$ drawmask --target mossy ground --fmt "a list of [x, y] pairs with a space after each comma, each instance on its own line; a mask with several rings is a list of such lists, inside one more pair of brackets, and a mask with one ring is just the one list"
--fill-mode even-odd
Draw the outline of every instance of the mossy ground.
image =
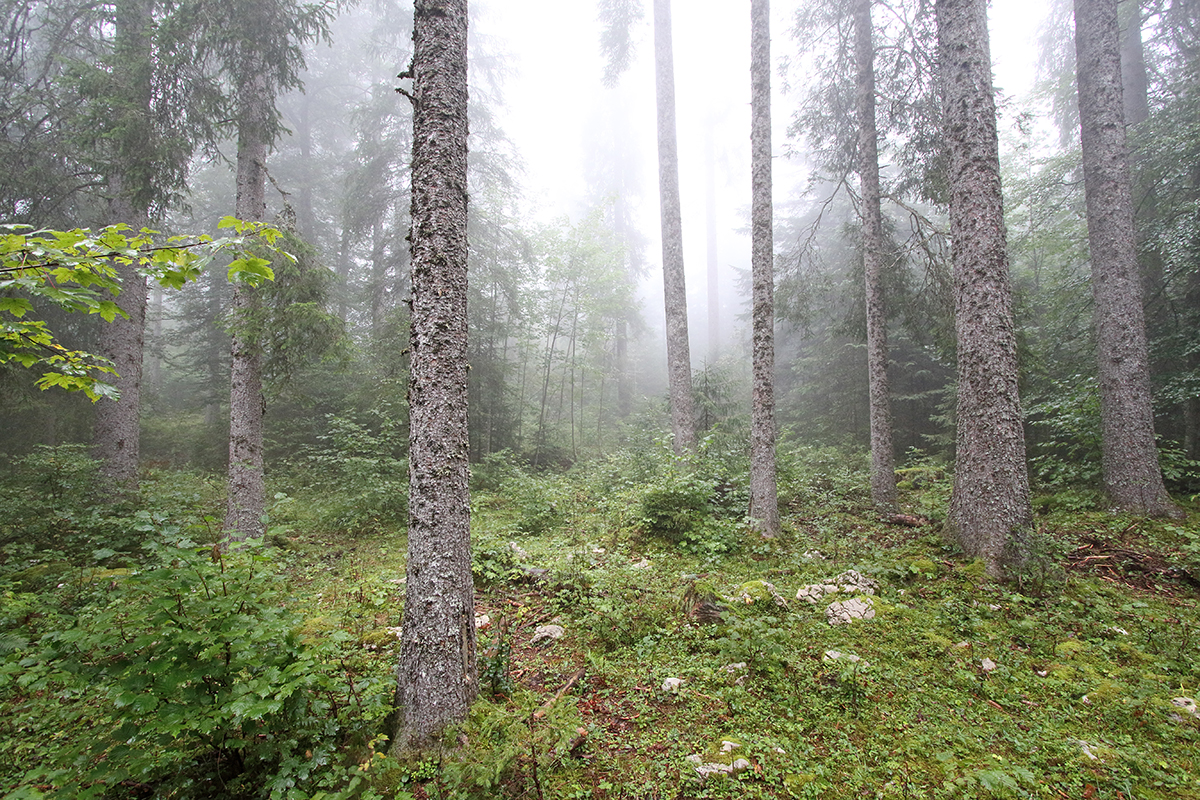
[[[1040, 520], [1039, 564], [1014, 585], [997, 585], [943, 541], [936, 526], [890, 525], [856, 504], [792, 503], [781, 538], [762, 542], [735, 522], [710, 549], [701, 535], [683, 550], [603, 511], [605, 500], [562, 477], [543, 479], [546, 495], [554, 495], [557, 519], [534, 537], [522, 532], [522, 508], [499, 492], [476, 492], [474, 504], [478, 601], [483, 692], [474, 713], [442, 758], [419, 769], [380, 766], [376, 786], [424, 797], [634, 797], [1191, 798], [1200, 796], [1200, 721], [1172, 705], [1172, 697], [1195, 695], [1200, 679], [1197, 591], [1187, 580], [1192, 527], [1120, 518], [1100, 512], [1053, 512]], [[377, 630], [398, 624], [403, 543], [387, 537], [355, 540], [333, 561], [338, 544], [317, 537], [309, 542], [328, 564], [297, 559], [297, 584], [322, 587], [305, 602], [362, 632], [364, 646], [386, 666], [397, 656], [395, 641]], [[853, 568], [879, 581], [876, 618], [832, 628], [822, 607], [792, 600], [799, 586], [820, 581]], [[684, 599], [703, 595], [733, 598], [739, 585], [769, 580], [789, 602], [788, 607], [721, 599], [720, 621], [701, 622]], [[1133, 553], [1156, 553], [1179, 568], [1151, 574], [1110, 559], [1097, 571], [1075, 550], [1090, 540]], [[745, 757], [752, 766], [734, 777], [698, 777], [692, 754], [710, 762]], [[567, 635], [551, 644], [531, 645], [536, 627], [561, 623]], [[928, 485], [907, 490], [905, 503], [918, 509]], [[584, 676], [560, 699], [542, 708], [581, 669]], [[825, 657], [829, 649], [860, 657], [859, 662]], [[663, 691], [668, 676], [684, 680], [678, 691]], [[725, 741], [738, 743], [731, 753], [719, 752]]]
[[[473, 570], [476, 577], [481, 695], [465, 725], [447, 735], [445, 750], [422, 761], [401, 765], [383, 756], [383, 716], [342, 745], [325, 778], [325, 798], [1089, 798], [1177, 800], [1200, 797], [1200, 720], [1171, 702], [1199, 692], [1200, 515], [1192, 498], [1186, 523], [1126, 519], [1083, 502], [1043, 504], [1034, 544], [1036, 563], [1013, 584], [998, 585], [941, 538], [937, 517], [948, 493], [948, 475], [932, 471], [901, 491], [906, 519], [888, 522], [869, 511], [862, 472], [822, 451], [805, 463], [787, 461], [780, 472], [786, 532], [775, 541], [757, 539], [740, 516], [744, 494], [728, 484], [700, 509], [684, 534], [670, 539], [650, 534], [642, 499], [653, 496], [656, 512], [678, 491], [689, 505], [706, 485], [722, 486], [723, 477], [667, 477], [646, 457], [560, 475], [534, 475], [502, 463], [473, 491]], [[282, 567], [303, 642], [339, 641], [326, 686], [345, 682], [334, 705], [378, 708], [389, 699], [404, 598], [404, 535], [373, 518], [348, 529], [329, 525], [328, 498], [296, 488], [276, 496], [266, 551]], [[50, 730], [45, 703], [69, 702], [22, 689], [21, 649], [62, 624], [96, 588], [94, 577], [124, 556], [87, 545], [79, 565], [29, 551], [3, 565], [7, 583], [6, 741], [0, 749], [0, 795], [40, 796], [21, 776], [59, 747], [79, 746], [77, 730]], [[823, 607], [795, 600], [796, 590], [851, 569], [877, 581], [876, 618], [835, 627], [826, 622]], [[220, 504], [181, 475], [151, 477], [146, 490], [163, 489], [155, 515], [177, 517], [185, 508], [198, 540]], [[788, 603], [739, 601], [738, 587], [768, 581]], [[699, 778], [694, 757], [706, 763], [749, 762], [737, 775]], [[559, 641], [533, 643], [535, 629], [554, 622], [566, 630]], [[148, 515], [131, 517], [150, 536], [162, 526]], [[156, 784], [147, 779], [124, 787], [151, 798]], [[666, 677], [683, 681], [676, 690], [663, 689]]]

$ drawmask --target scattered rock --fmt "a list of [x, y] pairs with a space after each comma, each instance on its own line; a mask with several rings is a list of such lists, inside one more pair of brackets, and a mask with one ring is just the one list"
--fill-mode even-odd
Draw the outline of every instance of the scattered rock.
[[510, 549], [518, 559], [524, 561], [529, 560], [530, 556], [523, 548], [514, 541], [509, 541], [508, 546]]
[[688, 756], [688, 761], [696, 765], [694, 769], [702, 780], [706, 779], [712, 775], [725, 775], [729, 776], [736, 775], [750, 768], [750, 762], [743, 758], [737, 759], [730, 764], [716, 763], [705, 763], [699, 755]]
[[997, 668], [997, 664], [989, 658], [984, 658], [981, 662], [981, 667], [983, 671], [989, 673], [993, 671]]
[[644, 570], [650, 568], [651, 564], [646, 558], [642, 558], [641, 560], [629, 566], [632, 569]]
[[562, 638], [565, 633], [565, 629], [562, 626], [554, 624], [548, 624], [536, 628], [530, 643], [532, 645], [536, 645], [541, 642], [552, 642]]
[[878, 583], [874, 580], [861, 574], [854, 570], [849, 570], [835, 577], [832, 582], [837, 585], [840, 592], [867, 595], [874, 595], [878, 587]]
[[729, 673], [734, 673], [746, 670], [748, 666], [746, 662], [736, 662], [738, 663], [733, 663], [722, 666], [720, 669]]
[[491, 622], [489, 615], [485, 614], [475, 616], [475, 626], [477, 630], [485, 630], [490, 626]]
[[850, 662], [861, 662], [866, 665], [859, 656], [851, 654], [845, 654], [836, 650], [828, 650], [823, 654], [822, 661], [826, 663], [833, 663], [843, 659]]
[[876, 581], [854, 570], [849, 570], [823, 583], [803, 586], [797, 591], [796, 598], [811, 604], [816, 604], [829, 594], [842, 593], [860, 595], [874, 595], [878, 589], [878, 585]]
[[814, 584], [801, 587], [797, 592], [796, 599], [807, 602], [811, 604], [816, 604], [822, 600], [828, 594], [836, 593], [838, 589], [835, 585], [829, 584]]
[[1195, 718], [1200, 718], [1200, 711], [1195, 700], [1189, 697], [1176, 697], [1171, 700], [1173, 705], [1179, 708]]
[[811, 550], [803, 553], [801, 557], [807, 560], [820, 561], [827, 560], [827, 558], [820, 550]]
[[731, 752], [736, 749], [740, 748], [740, 744], [735, 742], [726, 740], [722, 742], [720, 750], [723, 753], [727, 753]]
[[874, 618], [876, 614], [872, 598], [867, 597], [858, 597], [846, 601], [830, 603], [825, 612], [829, 624], [833, 625], [846, 624], [856, 620], [866, 620]]
[[675, 694], [679, 693], [684, 682], [682, 679], [674, 677], [669, 677], [664, 680], [661, 689], [663, 692]]

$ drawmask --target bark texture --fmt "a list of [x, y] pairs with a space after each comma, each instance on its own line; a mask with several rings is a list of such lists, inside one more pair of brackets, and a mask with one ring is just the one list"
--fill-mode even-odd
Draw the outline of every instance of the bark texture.
[[[262, 534], [262, 518], [265, 512], [265, 488], [263, 454], [263, 419], [265, 403], [262, 386], [261, 347], [254, 325], [259, 305], [255, 289], [243, 284], [236, 284], [233, 297], [233, 329], [231, 352], [230, 424], [227, 506], [224, 529], [231, 540], [241, 540]], [[260, 53], [248, 53], [246, 58], [238, 91], [238, 130], [235, 216], [248, 221], [262, 221], [265, 209], [265, 180], [270, 121], [273, 113], [273, 99], [266, 79]]]
[[775, 356], [774, 349], [772, 155], [770, 88], [770, 19], [769, 0], [751, 0], [751, 161], [752, 183], [752, 348], [753, 369], [750, 486], [751, 491], [749, 515], [758, 531], [765, 537], [776, 537], [781, 530], [777, 496], [774, 379]]
[[1077, 77], [1082, 149], [1100, 386], [1104, 484], [1109, 497], [1118, 507], [1135, 514], [1179, 517], [1182, 513], [1167, 496], [1158, 460], [1149, 377], [1149, 357], [1137, 259], [1129, 159], [1126, 141], [1116, 0], [1075, 0]]
[[871, 13], [873, 0], [856, 0], [854, 9], [856, 78], [856, 109], [859, 132], [858, 153], [861, 199], [862, 247], [864, 264], [871, 457], [871, 483], [873, 504], [879, 512], [894, 513], [897, 509], [897, 495], [888, 366], [887, 315], [883, 281], [884, 257], [876, 114], [873, 31]]
[[1125, 0], [1122, 11], [1125, 18], [1120, 33], [1120, 57], [1123, 92], [1123, 106], [1126, 123], [1131, 126], [1140, 124], [1149, 118], [1148, 79], [1142, 36], [1142, 20], [1140, 0]]
[[[116, 147], [114, 164], [107, 179], [106, 224], [126, 224], [136, 231], [149, 224], [146, 199], [153, 167], [149, 162], [150, 151], [153, 63], [149, 33], [153, 20], [153, 0], [125, 0], [115, 5], [115, 83], [120, 93], [114, 105], [119, 115], [119, 133], [112, 139]], [[140, 407], [147, 298], [147, 282], [130, 263], [116, 265], [122, 289], [116, 301], [128, 317], [118, 317], [100, 330], [99, 352], [112, 360], [118, 375], [111, 381], [120, 394], [116, 401], [105, 398], [96, 403], [93, 433], [93, 454], [102, 462], [102, 473], [118, 488], [136, 490], [140, 452]]]
[[412, 168], [411, 276], [412, 280], [408, 566], [396, 699], [396, 724], [391, 750], [398, 755], [434, 746], [446, 726], [464, 719], [478, 691], [473, 585], [470, 569], [467, 400], [467, 99], [467, 46], [468, 12], [466, 0], [416, 0], [415, 9], [413, 76], [414, 127]]
[[1033, 525], [1018, 386], [1016, 347], [1002, 207], [998, 149], [985, 0], [937, 0], [939, 82], [943, 98], [944, 128], [949, 160], [950, 213], [958, 368], [957, 426], [955, 478], [947, 529], [969, 556], [983, 558], [990, 575], [1003, 579], [1026, 558], [1026, 534]]
[[670, 0], [654, 0], [654, 34], [658, 147], [665, 313], [670, 405], [675, 453], [681, 453], [695, 449], [696, 437], [683, 249], [679, 185]]

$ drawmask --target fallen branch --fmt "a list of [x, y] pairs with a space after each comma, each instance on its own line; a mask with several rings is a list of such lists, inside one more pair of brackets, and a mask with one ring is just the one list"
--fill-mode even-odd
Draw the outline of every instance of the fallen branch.
[[583, 678], [586, 672], [586, 668], [580, 668], [577, 672], [573, 674], [554, 696], [545, 702], [532, 716], [532, 720], [539, 720], [545, 716], [553, 706], [560, 699]]

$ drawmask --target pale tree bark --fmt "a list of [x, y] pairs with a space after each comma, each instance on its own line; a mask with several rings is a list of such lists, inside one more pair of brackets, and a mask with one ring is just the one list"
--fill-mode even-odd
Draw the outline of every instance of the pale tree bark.
[[950, 216], [958, 369], [956, 472], [946, 530], [969, 556], [981, 558], [992, 577], [1008, 578], [1027, 558], [1027, 534], [1033, 525], [1018, 384], [1016, 346], [1001, 194], [996, 120], [985, 0], [937, 0], [938, 67], [943, 103], [945, 139], [949, 157]]
[[1158, 460], [1149, 374], [1149, 357], [1137, 261], [1129, 159], [1125, 133], [1116, 0], [1075, 0], [1077, 81], [1097, 348], [1099, 362], [1104, 486], [1111, 500], [1121, 509], [1142, 515], [1179, 517], [1183, 514], [1166, 493]]
[[720, 328], [718, 255], [717, 250], [717, 227], [714, 131], [714, 122], [710, 119], [707, 124], [705, 136], [705, 187], [706, 209], [706, 241], [708, 340], [707, 356], [709, 363], [715, 363], [719, 358], [721, 349]]
[[[263, 453], [263, 420], [265, 404], [261, 371], [261, 344], [255, 330], [260, 303], [254, 288], [241, 283], [234, 285], [231, 360], [230, 425], [226, 515], [223, 528], [230, 539], [241, 540], [261, 534], [266, 501]], [[260, 54], [251, 52], [246, 55], [238, 91], [238, 128], [235, 215], [244, 221], [262, 221], [265, 211], [266, 161], [273, 101]]]
[[752, 347], [753, 375], [751, 425], [750, 503], [749, 514], [753, 525], [763, 537], [776, 537], [781, 530], [777, 496], [774, 379], [775, 356], [774, 352], [772, 151], [770, 91], [770, 17], [769, 0], [751, 0], [751, 157], [752, 191], [751, 217], [752, 225]]
[[1121, 12], [1124, 19], [1120, 35], [1120, 51], [1121, 77], [1123, 89], [1123, 105], [1126, 123], [1131, 126], [1137, 125], [1149, 119], [1148, 76], [1142, 36], [1142, 18], [1140, 0], [1124, 0]]
[[670, 0], [654, 0], [654, 35], [660, 199], [669, 394], [674, 445], [677, 454], [695, 449], [696, 439], [683, 250], [679, 185]]
[[897, 509], [897, 494], [888, 365], [887, 315], [883, 281], [884, 257], [875, 90], [872, 0], [857, 0], [854, 7], [857, 117], [859, 132], [858, 157], [861, 197], [862, 249], [864, 261], [871, 459], [872, 500], [877, 511], [893, 514]]
[[[617, 377], [617, 406], [619, 418], [623, 419], [632, 414], [634, 377], [628, 355], [628, 338], [636, 311], [629, 309], [617, 321], [614, 347]], [[626, 245], [623, 261], [627, 278], [631, 283], [636, 283], [636, 273], [634, 257], [630, 250], [625, 204], [623, 193], [618, 193], [614, 203], [614, 230], [619, 241]]]
[[[127, 224], [135, 232], [149, 224], [146, 200], [152, 168], [147, 162], [150, 150], [153, 59], [149, 34], [153, 21], [153, 0], [124, 0], [115, 5], [114, 67], [116, 84], [124, 94], [119, 104], [120, 131], [114, 139], [116, 163], [107, 179], [107, 224]], [[118, 375], [111, 381], [119, 393], [119, 400], [102, 399], [96, 404], [93, 434], [93, 453], [101, 462], [102, 473], [119, 489], [136, 490], [140, 452], [140, 403], [148, 285], [133, 264], [116, 264], [122, 289], [116, 301], [126, 315], [101, 328], [99, 351], [112, 360]]]
[[464, 720], [478, 690], [473, 584], [470, 568], [467, 399], [468, 318], [467, 313], [467, 50], [468, 0], [416, 0], [415, 7], [412, 77], [413, 123], [411, 265], [412, 296], [410, 406], [408, 563], [392, 752], [398, 755], [433, 747], [446, 726]]

